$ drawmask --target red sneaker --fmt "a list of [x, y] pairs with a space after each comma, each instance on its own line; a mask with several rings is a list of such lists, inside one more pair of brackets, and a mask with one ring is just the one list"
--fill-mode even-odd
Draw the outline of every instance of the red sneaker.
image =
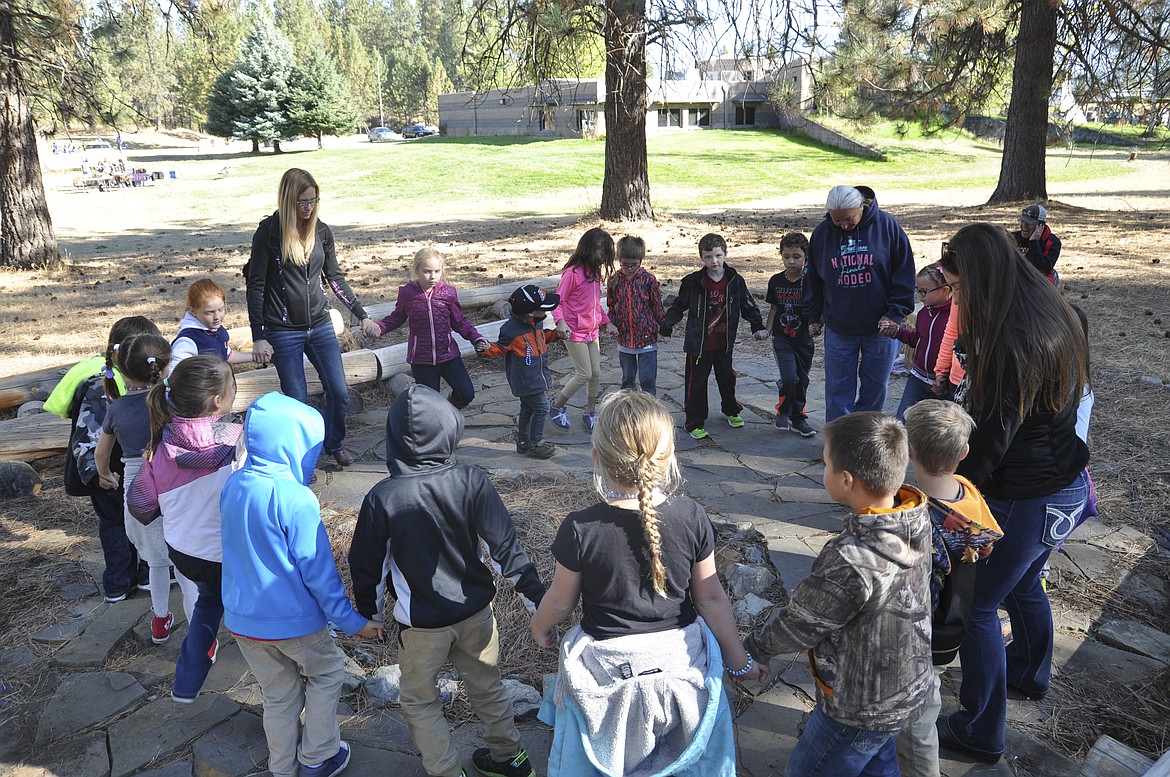
[[208, 656], [211, 662], [214, 664], [217, 658], [219, 646], [218, 639], [214, 639], [212, 647], [208, 650]]
[[152, 638], [153, 644], [164, 644], [169, 638], [174, 629], [174, 619], [172, 614], [168, 612], [165, 616], [153, 616], [151, 626]]

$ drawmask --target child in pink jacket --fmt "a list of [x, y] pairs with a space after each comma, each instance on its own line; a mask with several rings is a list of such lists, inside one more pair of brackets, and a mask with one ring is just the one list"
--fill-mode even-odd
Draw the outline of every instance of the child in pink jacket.
[[477, 353], [485, 351], [489, 345], [462, 312], [456, 288], [442, 280], [446, 260], [437, 250], [428, 247], [420, 250], [415, 254], [411, 269], [412, 281], [400, 287], [395, 310], [377, 324], [383, 334], [407, 322], [409, 327], [407, 359], [416, 382], [438, 391], [441, 379], [445, 379], [452, 389], [449, 400], [456, 408], [463, 409], [474, 399], [475, 392], [452, 332], [457, 332], [474, 345]]
[[556, 291], [561, 303], [553, 312], [557, 330], [564, 340], [575, 372], [551, 406], [551, 420], [558, 428], [568, 430], [571, 425], [565, 405], [583, 385], [587, 385], [586, 407], [582, 419], [586, 431], [592, 432], [596, 417], [595, 408], [600, 386], [600, 367], [599, 332], [610, 321], [601, 304], [603, 276], [612, 272], [616, 254], [613, 238], [601, 228], [595, 227], [584, 233], [562, 272], [561, 280]]

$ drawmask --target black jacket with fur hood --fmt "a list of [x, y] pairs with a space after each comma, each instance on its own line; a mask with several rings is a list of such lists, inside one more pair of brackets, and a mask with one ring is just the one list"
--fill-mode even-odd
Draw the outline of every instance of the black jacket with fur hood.
[[488, 606], [496, 592], [491, 571], [480, 558], [481, 538], [502, 575], [512, 583], [530, 611], [534, 611], [546, 591], [534, 567], [517, 540], [515, 526], [496, 489], [480, 469], [456, 462], [453, 455], [463, 432], [463, 415], [436, 391], [414, 383], [395, 400], [387, 417], [386, 438], [389, 476], [372, 488], [362, 505], [349, 552], [349, 561], [357, 610], [366, 617], [383, 620], [382, 601], [389, 582], [396, 600], [392, 615], [402, 625], [436, 629], [463, 621]]

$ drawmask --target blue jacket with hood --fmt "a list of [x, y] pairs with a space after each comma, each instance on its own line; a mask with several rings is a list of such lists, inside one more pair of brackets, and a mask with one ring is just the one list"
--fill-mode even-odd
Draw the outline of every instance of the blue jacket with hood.
[[405, 627], [442, 628], [465, 620], [488, 606], [496, 592], [492, 574], [479, 555], [481, 538], [500, 574], [514, 585], [530, 612], [538, 605], [545, 591], [534, 566], [519, 543], [512, 519], [497, 491], [482, 470], [456, 462], [453, 455], [463, 434], [463, 416], [441, 394], [427, 387], [414, 383], [396, 398], [387, 416], [386, 442], [389, 476], [373, 487], [361, 507], [348, 556], [358, 611], [374, 620], [382, 620], [381, 607], [387, 584], [393, 585], [394, 619]]
[[862, 219], [852, 231], [847, 232], [837, 227], [828, 215], [814, 230], [810, 239], [804, 295], [804, 311], [810, 323], [822, 322], [836, 333], [848, 337], [863, 337], [878, 334], [877, 324], [883, 316], [900, 323], [913, 310], [916, 269], [909, 239], [895, 218], [881, 210], [872, 191], [866, 187], [857, 187], [866, 199]]
[[228, 478], [221, 495], [223, 558], [222, 598], [225, 611], [225, 625], [232, 633], [261, 640], [284, 640], [316, 633], [330, 620], [342, 631], [355, 635], [368, 622], [351, 605], [336, 567], [316, 495], [307, 487], [324, 441], [324, 422], [317, 410], [274, 391], [259, 398], [248, 411], [243, 433], [248, 452], [242, 467]]

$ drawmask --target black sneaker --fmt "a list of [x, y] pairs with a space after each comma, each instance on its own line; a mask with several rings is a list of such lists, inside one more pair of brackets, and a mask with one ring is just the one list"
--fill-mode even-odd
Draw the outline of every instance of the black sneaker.
[[523, 455], [528, 453], [530, 449], [530, 444], [528, 440], [516, 440], [516, 453]]
[[556, 446], [545, 440], [542, 440], [531, 444], [526, 454], [531, 458], [542, 459], [548, 459], [555, 455], [557, 451]]
[[803, 437], [811, 437], [816, 435], [817, 433], [804, 417], [791, 420], [789, 428], [792, 432], [799, 434]]
[[144, 562], [140, 562], [137, 569], [137, 589], [141, 591], [148, 592], [150, 591], [149, 577], [149, 566]]
[[492, 760], [489, 748], [478, 748], [473, 753], [472, 760], [476, 770], [486, 777], [536, 777], [535, 769], [531, 766], [527, 752], [522, 749], [510, 761], [498, 762]]

